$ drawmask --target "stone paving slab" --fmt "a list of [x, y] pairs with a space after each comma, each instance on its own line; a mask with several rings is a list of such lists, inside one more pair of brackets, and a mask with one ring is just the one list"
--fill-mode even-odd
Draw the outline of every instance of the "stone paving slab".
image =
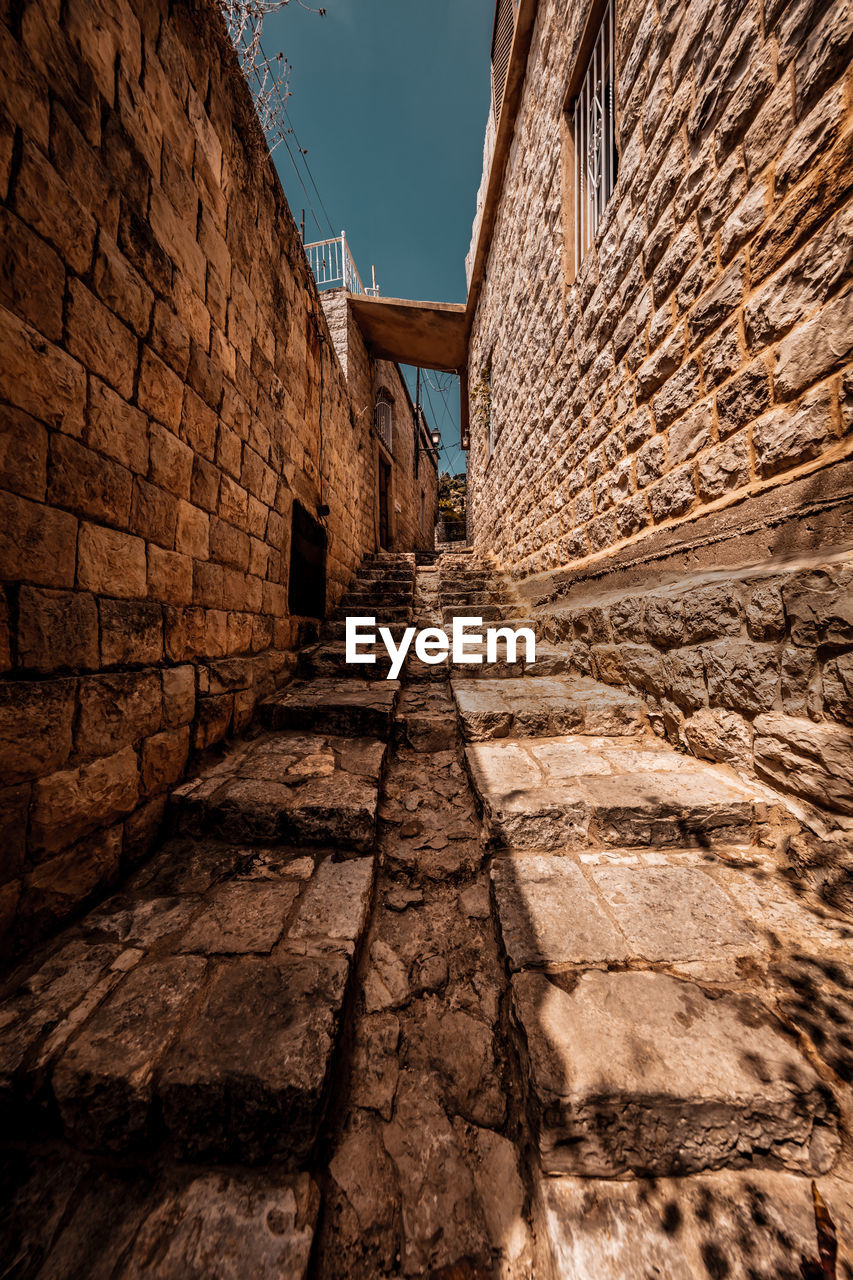
[[526, 678], [504, 678], [472, 682], [453, 681], [453, 690], [459, 710], [463, 733], [468, 741], [483, 741], [496, 738], [548, 737], [569, 733], [622, 736], [641, 733], [650, 726], [644, 702], [638, 698], [587, 678], [574, 676], [541, 676], [533, 681]]
[[698, 985], [659, 973], [587, 971], [568, 993], [540, 974], [522, 973], [512, 977], [512, 1010], [525, 1044], [529, 1063], [528, 1106], [545, 1172], [609, 1178], [630, 1172], [658, 1177], [742, 1165], [761, 1158], [804, 1172], [827, 1172], [839, 1149], [835, 1107], [828, 1090], [805, 1057], [783, 1033], [781, 1026], [755, 999], [725, 993], [710, 999]]
[[445, 682], [418, 682], [404, 688], [398, 701], [396, 714], [398, 739], [416, 751], [431, 752], [446, 750], [455, 747], [457, 736], [457, 722], [456, 705]]
[[346, 648], [344, 640], [335, 640], [302, 650], [299, 655], [299, 675], [313, 678], [353, 678], [380, 681], [386, 680], [391, 668], [391, 660], [383, 645], [376, 648], [376, 662], [372, 664], [362, 664], [356, 669], [346, 661]]
[[496, 845], [542, 851], [598, 845], [654, 846], [725, 843], [751, 843], [763, 825], [791, 819], [781, 802], [774, 807], [765, 788], [752, 787], [730, 771], [683, 756], [652, 740], [565, 736], [547, 739], [508, 739], [468, 745], [466, 755], [470, 776], [483, 810], [486, 832]]
[[[167, 858], [69, 931], [70, 941], [60, 940], [10, 978], [0, 1009], [0, 1097], [4, 1119], [32, 1120], [32, 1108], [55, 1107], [67, 1138], [80, 1147], [97, 1151], [139, 1149], [158, 1141], [157, 1115], [184, 1154], [251, 1160], [267, 1153], [291, 1163], [307, 1157], [320, 1124], [349, 981], [372, 898], [375, 860], [297, 857], [281, 849], [234, 848], [229, 861], [221, 847], [210, 845], [206, 861], [199, 856], [183, 893], [165, 897], [159, 892]], [[225, 879], [198, 876], [202, 862]], [[176, 861], [183, 846], [175, 841], [166, 852]], [[152, 929], [159, 912], [167, 923]], [[123, 945], [132, 936], [139, 946]]]
[[227, 839], [266, 842], [284, 840], [294, 844], [326, 844], [360, 853], [369, 851], [374, 841], [378, 790], [387, 745], [373, 738], [345, 738], [284, 732], [269, 734], [243, 745], [198, 778], [177, 788], [169, 799], [173, 823], [177, 833], [202, 836], [213, 832]]
[[497, 917], [510, 969], [539, 968], [549, 972], [629, 961], [655, 963], [727, 959], [752, 955], [764, 949], [761, 938], [741, 916], [732, 900], [701, 867], [605, 866], [583, 870], [567, 857], [524, 855], [497, 856], [491, 869]]
[[157, 1089], [165, 1129], [183, 1155], [254, 1161], [275, 1156], [291, 1164], [307, 1160], [317, 1132], [351, 961], [345, 951], [330, 950], [324, 955], [287, 955], [275, 958], [244, 957], [217, 967], [200, 1007], [184, 1026], [178, 1038], [161, 1063]]
[[10, 1148], [0, 1153], [0, 1191], [5, 1209], [0, 1224], [0, 1258], [15, 1276], [59, 1280], [153, 1280], [242, 1280], [249, 1276], [262, 1280], [305, 1280], [320, 1204], [320, 1193], [308, 1174], [288, 1175], [276, 1169], [257, 1172], [184, 1167], [133, 1165], [109, 1168], [66, 1148], [37, 1148], [26, 1151]]
[[400, 685], [398, 681], [347, 680], [317, 679], [309, 682], [299, 681], [262, 703], [259, 708], [260, 719], [267, 728], [280, 730], [307, 730], [341, 736], [389, 738]]
[[[802, 1275], [820, 1275], [820, 1269], [804, 1270], [805, 1263], [817, 1264], [817, 1241], [810, 1178], [788, 1173], [750, 1170], [653, 1180], [608, 1181], [560, 1177], [541, 1178], [537, 1187], [542, 1232], [548, 1242], [555, 1272], [563, 1280], [696, 1280], [700, 1277], [723, 1277], [727, 1280], [801, 1280]], [[838, 1277], [853, 1274], [853, 1195], [850, 1184], [831, 1176], [818, 1179], [818, 1188], [836, 1225], [839, 1244]]]

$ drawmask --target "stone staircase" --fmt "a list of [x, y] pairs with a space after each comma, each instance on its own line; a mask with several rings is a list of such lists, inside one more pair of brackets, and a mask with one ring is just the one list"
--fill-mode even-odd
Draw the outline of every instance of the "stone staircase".
[[[290, 1197], [319, 1207], [296, 1171], [309, 1166], [326, 1109], [360, 942], [367, 922], [374, 886], [377, 809], [400, 686], [367, 667], [347, 667], [343, 661], [343, 618], [363, 613], [405, 624], [411, 619], [415, 558], [378, 556], [365, 564], [320, 642], [302, 652], [297, 679], [259, 708], [258, 723], [247, 738], [234, 744], [170, 795], [170, 839], [121, 891], [32, 958], [7, 984], [0, 1012], [0, 1107], [5, 1125], [23, 1137], [37, 1129], [51, 1139], [61, 1134], [72, 1151], [146, 1160], [162, 1152], [182, 1160], [248, 1165], [275, 1163]], [[280, 1274], [303, 1275], [312, 1238], [295, 1216], [284, 1214], [281, 1228], [294, 1250], [293, 1268]], [[245, 1181], [233, 1195], [245, 1197]]]
[[[774, 791], [666, 746], [641, 696], [572, 673], [563, 651], [538, 646], [535, 664], [405, 663], [400, 682], [385, 680], [390, 662], [349, 668], [344, 661], [344, 618], [449, 629], [456, 615], [526, 625], [511, 588], [487, 561], [458, 553], [416, 566], [414, 556], [379, 556], [365, 564], [320, 641], [301, 653], [295, 680], [261, 706], [254, 729], [171, 795], [169, 841], [118, 893], [32, 957], [7, 983], [0, 1004], [0, 1112], [10, 1145], [9, 1199], [17, 1276], [232, 1276], [209, 1260], [220, 1243], [261, 1277], [495, 1274], [507, 1280], [625, 1280], [797, 1276], [814, 1236], [809, 1180], [816, 1177], [844, 1238], [853, 1239], [853, 1178], [846, 1127], [853, 1076], [851, 926], [830, 911], [816, 912], [784, 872], [779, 850], [802, 821]], [[314, 1239], [322, 1182], [327, 1203], [319, 1245]]]
[[[828, 1174], [837, 1210], [851, 1220], [849, 1165], [843, 1157], [840, 1114], [851, 1106], [849, 1086], [815, 1050], [814, 1028], [791, 1022], [791, 971], [807, 957], [831, 980], [849, 1018], [849, 924], [813, 914], [784, 875], [778, 851], [801, 828], [799, 816], [771, 789], [674, 750], [654, 734], [646, 706], [636, 695], [574, 674], [535, 676], [533, 666], [520, 678], [452, 679], [469, 775], [480, 806], [491, 862], [492, 906], [510, 986], [510, 1019], [522, 1084], [526, 1125], [533, 1143], [534, 1222], [555, 1275], [602, 1280], [643, 1280], [648, 1275], [781, 1275], [783, 1270], [749, 1270], [742, 1242], [734, 1255], [723, 1248], [717, 1270], [711, 1245], [667, 1226], [657, 1189], [664, 1178], [672, 1214], [704, 1197], [722, 1213], [716, 1238], [726, 1240], [737, 1196], [759, 1195], [766, 1219], [784, 1217], [785, 1202], [808, 1204], [810, 1177]], [[483, 576], [475, 572], [466, 583], [464, 602], [485, 599]]]

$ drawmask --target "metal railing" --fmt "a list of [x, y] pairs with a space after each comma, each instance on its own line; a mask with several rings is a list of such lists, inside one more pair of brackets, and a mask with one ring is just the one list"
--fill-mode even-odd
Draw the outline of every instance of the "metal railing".
[[372, 296], [379, 296], [379, 291], [375, 279], [375, 267], [373, 271], [373, 284], [369, 287], [364, 287], [346, 238], [346, 234], [343, 230], [339, 237], [311, 243], [304, 246], [306, 254], [317, 284], [321, 290], [344, 287], [351, 293]]

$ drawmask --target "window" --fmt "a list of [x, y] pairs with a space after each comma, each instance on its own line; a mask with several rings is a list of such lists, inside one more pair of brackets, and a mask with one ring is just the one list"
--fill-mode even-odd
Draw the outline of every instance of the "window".
[[618, 164], [615, 136], [614, 83], [614, 0], [604, 0], [603, 6], [594, 4], [580, 48], [590, 50], [570, 83], [567, 107], [568, 122], [571, 139], [571, 174], [572, 198], [567, 202], [572, 212], [572, 224], [565, 227], [572, 253], [570, 273], [573, 277], [594, 240], [606, 206], [615, 186]]
[[515, 24], [519, 0], [497, 0], [492, 42], [491, 64], [493, 107], [495, 124], [499, 123], [503, 101], [515, 28]]
[[392, 449], [393, 423], [393, 402], [388, 392], [383, 388], [378, 393], [375, 404], [374, 417], [374, 425], [377, 433], [390, 453]]

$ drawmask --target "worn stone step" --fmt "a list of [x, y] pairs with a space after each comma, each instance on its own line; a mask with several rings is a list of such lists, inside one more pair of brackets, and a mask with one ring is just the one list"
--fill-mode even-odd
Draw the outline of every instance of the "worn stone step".
[[836, 1104], [826, 1085], [770, 1012], [753, 997], [718, 993], [709, 997], [698, 984], [655, 972], [605, 972], [592, 969], [565, 990], [540, 973], [519, 973], [512, 978], [512, 1015], [527, 1057], [528, 1112], [544, 1172], [607, 1178], [631, 1173], [663, 1177], [711, 1169], [744, 1167], [758, 1160], [813, 1174], [825, 1173], [832, 1165], [840, 1145]]
[[449, 589], [445, 588], [439, 591], [438, 595], [442, 606], [467, 605], [486, 605], [494, 603], [501, 604], [506, 603], [505, 596], [502, 591], [494, 589], [477, 588], [461, 588]]
[[[176, 896], [159, 897], [157, 881], [105, 904], [74, 927], [75, 941], [28, 970], [0, 1007], [0, 1060], [6, 1107], [38, 1107], [46, 1117], [56, 1116], [70, 1143], [100, 1153], [136, 1150], [166, 1139], [179, 1156], [249, 1163], [273, 1157], [291, 1168], [304, 1163], [311, 1153], [323, 1115], [346, 994], [373, 893], [374, 857], [337, 862], [269, 852], [254, 865], [246, 862], [245, 851], [231, 849], [232, 874]], [[71, 946], [79, 953], [59, 970]], [[224, 863], [230, 850], [220, 846], [217, 856]]]
[[[633, 964], [704, 965], [707, 972], [768, 953], [766, 920], [752, 918], [714, 875], [706, 853], [672, 852], [671, 861], [657, 848], [645, 856], [623, 850], [574, 857], [505, 852], [494, 857], [491, 875], [496, 917], [507, 962], [511, 971], [537, 969], [554, 974], [591, 966]], [[749, 848], [726, 848], [726, 861], [749, 865]]]
[[[374, 613], [367, 616], [377, 616], [377, 625], [395, 622], [410, 623], [412, 610], [411, 601], [404, 603], [381, 604], [381, 617]], [[357, 603], [343, 606], [337, 610], [337, 618], [342, 619], [365, 616], [363, 605]]]
[[[286, 1174], [279, 1169], [225, 1170], [168, 1162], [158, 1166], [156, 1178], [144, 1167], [98, 1164], [85, 1154], [46, 1146], [29, 1148], [4, 1168], [4, 1221], [0, 1228], [0, 1257], [15, 1260], [13, 1275], [50, 1277], [105, 1276], [135, 1280], [155, 1274], [189, 1280], [225, 1280], [238, 1274], [260, 1280], [306, 1280], [321, 1199], [319, 1189], [307, 1173]], [[232, 1270], [231, 1260], [239, 1260], [239, 1271]]]
[[298, 674], [302, 677], [344, 677], [365, 680], [386, 680], [391, 667], [391, 660], [384, 646], [379, 644], [376, 649], [376, 662], [372, 664], [351, 664], [346, 661], [346, 649], [344, 640], [331, 640], [316, 646], [302, 650], [299, 655]]
[[410, 607], [413, 599], [413, 591], [406, 589], [401, 589], [395, 585], [387, 586], [378, 584], [374, 587], [366, 587], [352, 590], [346, 593], [341, 602], [340, 608], [357, 607], [361, 608], [368, 607], [402, 606]]
[[[409, 620], [386, 622], [383, 611], [379, 608], [372, 611], [366, 611], [365, 616], [375, 617], [377, 637], [379, 626], [386, 626], [395, 640], [400, 640], [408, 626], [433, 625], [429, 623], [423, 624], [419, 623], [417, 618], [413, 617]], [[345, 641], [346, 635], [346, 618], [332, 620], [324, 624], [323, 631], [324, 638], [336, 641]], [[381, 648], [383, 643], [379, 638], [378, 643]]]
[[485, 831], [496, 846], [545, 851], [607, 845], [615, 846], [751, 844], [772, 826], [792, 830], [798, 828], [783, 802], [766, 788], [744, 781], [724, 766], [708, 765], [669, 749], [656, 740], [565, 735], [551, 738], [510, 739], [470, 744], [466, 749], [468, 769], [483, 810]]
[[[676, 1178], [613, 1180], [547, 1176], [537, 1179], [537, 1235], [547, 1244], [554, 1275], [570, 1280], [643, 1280], [651, 1276], [664, 1280], [693, 1280], [725, 1277], [729, 1280], [799, 1280], [804, 1275], [821, 1275], [816, 1263], [810, 1272], [801, 1267], [801, 1260], [816, 1259], [818, 1246], [810, 1176], [752, 1168], [746, 1171], [719, 1171]], [[853, 1237], [853, 1195], [846, 1179], [830, 1175], [819, 1180], [820, 1193], [835, 1224], [844, 1268]]]
[[475, 606], [476, 607], [463, 604], [453, 605], [442, 605], [441, 610], [446, 623], [457, 617], [469, 617], [473, 616], [481, 618], [485, 623], [502, 621], [506, 616], [511, 606], [500, 604], [492, 603]]
[[395, 717], [395, 737], [397, 741], [419, 751], [432, 752], [454, 749], [457, 739], [457, 716], [455, 703], [446, 682], [411, 682], [402, 691], [398, 701]]
[[308, 682], [297, 681], [259, 705], [260, 720], [267, 728], [280, 730], [287, 729], [308, 730], [343, 736], [380, 738], [387, 741], [391, 733], [395, 707], [400, 687], [397, 681], [369, 681], [350, 679], [319, 679]]
[[464, 735], [470, 742], [509, 737], [550, 737], [565, 733], [586, 733], [605, 736], [641, 733], [649, 727], [648, 714], [643, 700], [584, 677], [553, 676], [535, 679], [515, 678], [471, 681], [454, 681], [453, 688]]
[[239, 746], [223, 760], [175, 790], [170, 799], [171, 822], [176, 833], [202, 836], [211, 834], [251, 842], [284, 841], [291, 844], [328, 845], [352, 854], [371, 851], [374, 842], [378, 792], [387, 745], [376, 737], [348, 738], [315, 733], [280, 732], [267, 734]]

